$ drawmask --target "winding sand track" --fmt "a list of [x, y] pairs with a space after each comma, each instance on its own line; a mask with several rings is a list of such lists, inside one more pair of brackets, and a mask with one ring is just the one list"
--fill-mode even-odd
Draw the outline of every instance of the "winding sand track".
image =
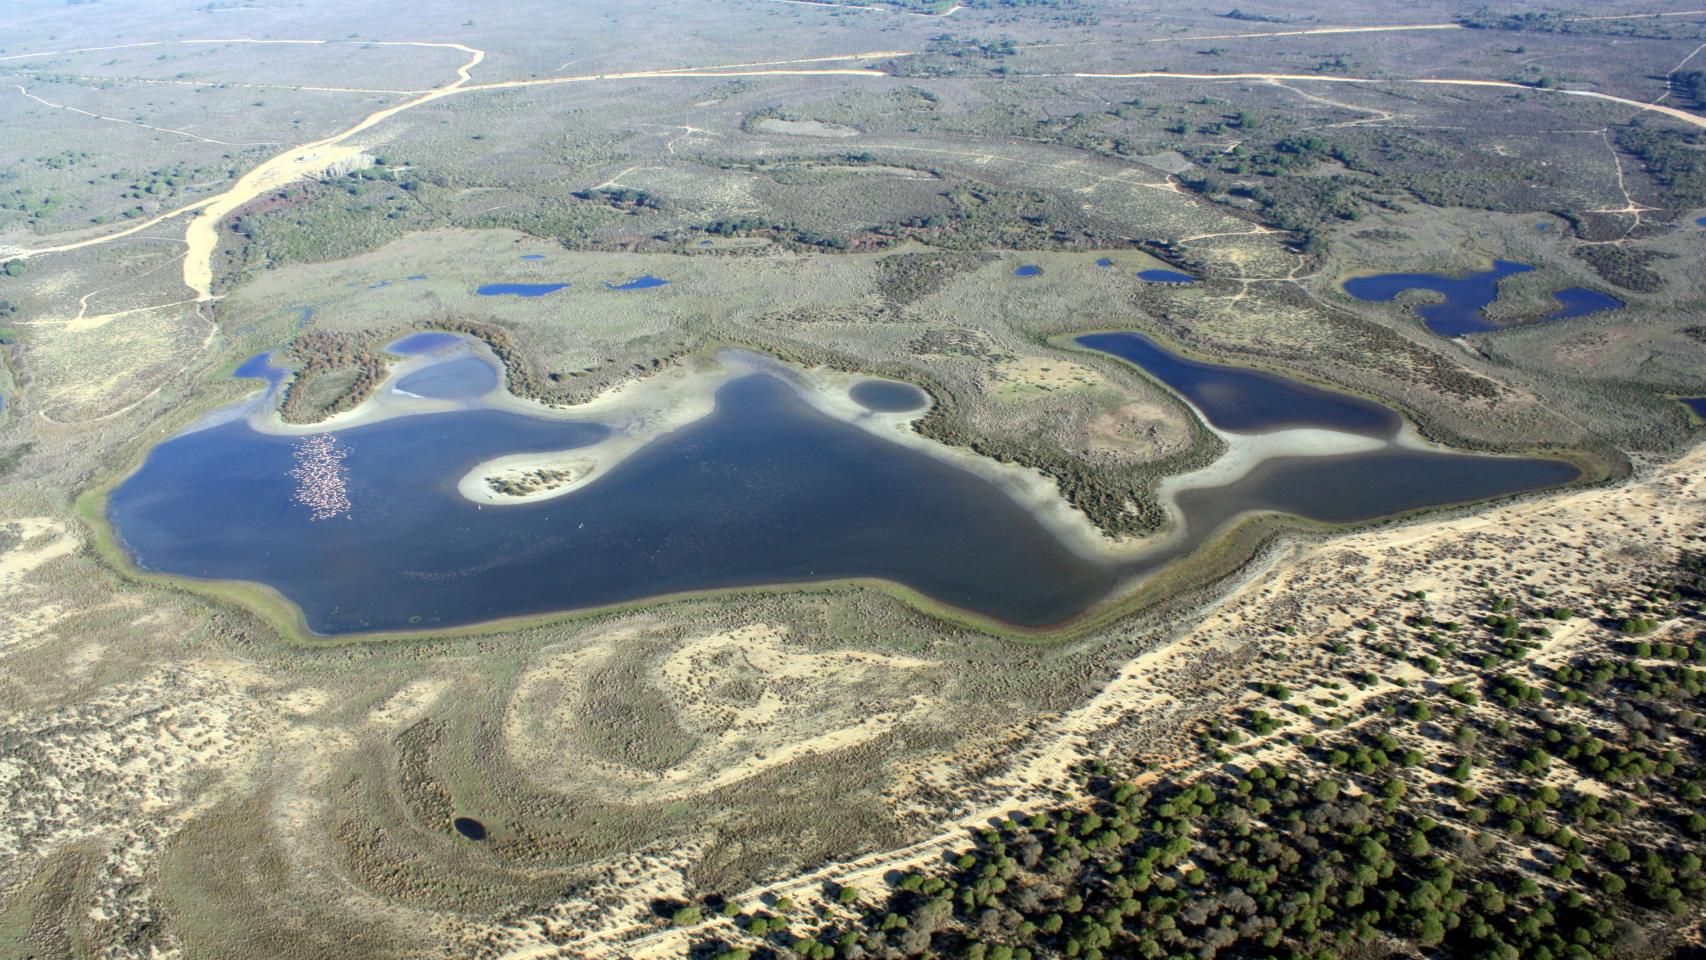
[[[23, 259], [84, 248], [128, 237], [179, 215], [193, 214], [183, 236], [188, 249], [183, 261], [183, 279], [197, 303], [213, 300], [212, 258], [218, 242], [217, 225], [232, 212], [262, 195], [297, 180], [318, 175], [362, 152], [345, 141], [404, 111], [459, 93], [543, 87], [577, 83], [646, 79], [775, 76], [832, 76], [884, 78], [892, 74], [869, 67], [826, 67], [801, 65], [865, 61], [913, 55], [911, 51], [875, 51], [822, 57], [476, 83], [470, 72], [484, 60], [486, 52], [457, 42], [382, 41], [370, 45], [451, 49], [467, 54], [453, 81], [372, 113], [343, 131], [283, 152], [257, 165], [222, 193], [169, 211], [110, 234], [43, 248], [0, 251], [0, 257]], [[1706, 117], [1673, 107], [1592, 91], [1538, 88], [1508, 81], [1437, 78], [1374, 78], [1285, 73], [1180, 73], [1164, 71], [1084, 72], [1054, 75], [1082, 79], [1220, 82], [1240, 81], [1361, 84], [1415, 84], [1538, 91], [1597, 99], [1663, 115], [1706, 130]], [[1387, 26], [1323, 27], [1237, 37], [1459, 29], [1458, 24], [1415, 24]], [[177, 41], [188, 44], [247, 43], [259, 44], [318, 45], [345, 41], [232, 38]], [[16, 55], [3, 60], [14, 60], [115, 47]], [[124, 45], [131, 48], [163, 45], [163, 41]]]
[[1380, 78], [1256, 72], [1232, 73], [1183, 73], [1163, 71], [1139, 71], [1126, 73], [1079, 72], [1057, 76], [1093, 79], [1188, 80], [1203, 82], [1234, 81], [1313, 82], [1370, 85], [1395, 84], [1413, 84], [1511, 89], [1529, 92], [1557, 94], [1597, 99], [1635, 108], [1641, 111], [1657, 112], [1700, 128], [1706, 128], [1706, 117], [1676, 108], [1593, 91], [1539, 87], [1508, 81], [1441, 78]]
[[[222, 193], [161, 214], [117, 232], [60, 245], [26, 250], [0, 250], [0, 258], [23, 259], [89, 247], [121, 239], [185, 214], [195, 214], [185, 228], [184, 240], [188, 248], [183, 263], [183, 279], [197, 303], [213, 300], [212, 258], [218, 243], [217, 225], [233, 211], [269, 192], [300, 179], [315, 176], [360, 154], [362, 149], [344, 141], [404, 111], [459, 93], [533, 87], [597, 81], [676, 77], [817, 76], [887, 77], [887, 72], [858, 68], [798, 68], [793, 65], [880, 59], [909, 55], [909, 51], [882, 51], [811, 58], [511, 81], [472, 84], [471, 70], [483, 61], [486, 52], [458, 43], [391, 41], [370, 44], [377, 46], [412, 46], [451, 49], [467, 53], [468, 59], [456, 69], [456, 80], [372, 113], [342, 132], [287, 150], [257, 165]], [[320, 40], [263, 40], [237, 38], [185, 40], [189, 44], [239, 43], [316, 45], [331, 42]], [[7, 59], [52, 55], [46, 52]]]

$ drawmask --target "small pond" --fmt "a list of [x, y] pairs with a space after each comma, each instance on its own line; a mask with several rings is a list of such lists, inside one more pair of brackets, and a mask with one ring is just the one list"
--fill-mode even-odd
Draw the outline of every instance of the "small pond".
[[1546, 316], [1543, 320], [1550, 321], [1620, 309], [1626, 305], [1616, 298], [1596, 290], [1578, 287], [1556, 290], [1552, 295], [1561, 305], [1560, 309]]
[[649, 289], [668, 285], [670, 281], [647, 274], [619, 284], [605, 283], [607, 289], [624, 291]]
[[1028, 277], [1037, 276], [1043, 273], [1041, 266], [1036, 265], [1021, 265], [1013, 271], [1015, 276]]
[[1443, 301], [1417, 307], [1416, 311], [1428, 328], [1441, 336], [1456, 337], [1471, 333], [1503, 329], [1485, 317], [1484, 308], [1498, 297], [1498, 282], [1506, 277], [1535, 269], [1529, 265], [1496, 259], [1491, 269], [1459, 276], [1430, 273], [1390, 273], [1351, 278], [1342, 285], [1346, 293], [1358, 299], [1371, 302], [1390, 302], [1408, 290], [1426, 290], [1442, 295]]
[[481, 296], [501, 296], [510, 295], [528, 298], [540, 297], [568, 287], [570, 283], [534, 283], [505, 282], [480, 285], [475, 292]]
[[1151, 283], [1174, 284], [1186, 284], [1196, 282], [1196, 278], [1188, 274], [1169, 269], [1156, 268], [1140, 271], [1135, 275], [1140, 279]]
[[867, 379], [854, 384], [849, 391], [849, 396], [857, 403], [869, 410], [876, 412], [903, 412], [919, 409], [925, 406], [928, 399], [924, 391], [910, 384], [896, 381], [876, 379]]

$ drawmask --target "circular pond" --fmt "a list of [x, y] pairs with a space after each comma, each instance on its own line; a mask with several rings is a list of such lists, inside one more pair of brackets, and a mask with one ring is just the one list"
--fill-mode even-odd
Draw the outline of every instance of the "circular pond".
[[876, 379], [869, 379], [858, 382], [850, 388], [849, 395], [854, 401], [869, 410], [876, 412], [902, 412], [918, 409], [926, 405], [927, 395], [917, 387], [901, 382]]

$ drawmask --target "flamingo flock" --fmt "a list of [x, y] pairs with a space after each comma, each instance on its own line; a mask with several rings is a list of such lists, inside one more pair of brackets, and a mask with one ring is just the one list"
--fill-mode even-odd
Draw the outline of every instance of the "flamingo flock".
[[329, 434], [318, 434], [305, 438], [296, 445], [293, 453], [297, 464], [289, 473], [298, 483], [293, 499], [309, 508], [311, 522], [347, 515], [350, 507], [347, 491], [346, 469], [342, 463], [348, 451], [338, 447], [336, 439]]

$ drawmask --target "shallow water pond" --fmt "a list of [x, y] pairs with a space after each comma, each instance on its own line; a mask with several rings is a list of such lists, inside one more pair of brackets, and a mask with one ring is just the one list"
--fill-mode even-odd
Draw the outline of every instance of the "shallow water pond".
[[1551, 295], [1561, 304], [1560, 309], [1548, 315], [1544, 320], [1549, 321], [1621, 309], [1626, 305], [1616, 298], [1596, 290], [1578, 287], [1557, 290]]
[[605, 283], [607, 289], [625, 291], [651, 289], [667, 285], [671, 282], [652, 275], [646, 274], [618, 284]]
[[917, 387], [902, 382], [876, 379], [867, 379], [854, 384], [849, 391], [849, 396], [857, 403], [869, 410], [876, 412], [903, 412], [923, 408], [928, 399], [925, 393]]
[[571, 285], [567, 282], [557, 283], [532, 283], [505, 282], [480, 285], [476, 290], [478, 296], [517, 296], [527, 298], [540, 297], [566, 288]]
[[1440, 294], [1444, 299], [1440, 302], [1420, 306], [1415, 310], [1428, 328], [1440, 336], [1455, 337], [1470, 333], [1503, 329], [1485, 317], [1484, 308], [1498, 297], [1498, 282], [1508, 276], [1533, 270], [1532, 266], [1505, 260], [1495, 260], [1491, 269], [1458, 276], [1430, 273], [1388, 273], [1349, 279], [1342, 285], [1345, 292], [1358, 299], [1373, 302], [1389, 302], [1408, 290], [1426, 290]]

